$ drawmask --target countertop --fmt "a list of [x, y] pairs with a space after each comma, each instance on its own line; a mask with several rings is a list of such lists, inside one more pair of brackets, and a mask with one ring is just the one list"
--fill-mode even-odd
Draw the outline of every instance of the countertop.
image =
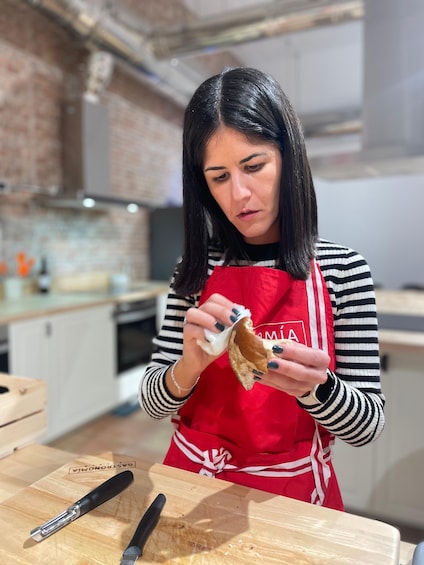
[[412, 290], [402, 290], [376, 289], [376, 295], [377, 309], [379, 313], [403, 315], [408, 316], [424, 316], [424, 291]]
[[[403, 317], [424, 317], [424, 292], [416, 290], [400, 290], [378, 289], [376, 291], [377, 312], [381, 315], [389, 315]], [[424, 346], [424, 332], [418, 331], [410, 331], [384, 328], [380, 322], [379, 337], [380, 345], [399, 348], [414, 349], [422, 349]]]
[[169, 286], [168, 282], [158, 281], [148, 281], [134, 284], [129, 290], [119, 292], [106, 289], [84, 292], [60, 292], [28, 295], [14, 300], [0, 300], [0, 324], [6, 324], [22, 320], [51, 315], [79, 309], [111, 304], [141, 300], [167, 293]]
[[[22, 320], [60, 313], [83, 308], [93, 307], [105, 304], [114, 304], [145, 299], [167, 293], [169, 284], [163, 281], [145, 281], [133, 285], [128, 291], [118, 292], [106, 289], [86, 292], [58, 292], [46, 294], [36, 294], [23, 297], [17, 300], [0, 300], [0, 324], [6, 324]], [[401, 316], [407, 316], [424, 317], [424, 292], [411, 290], [389, 290], [380, 289], [376, 290], [377, 310], [379, 314], [389, 314]], [[419, 348], [424, 347], [424, 332], [399, 330], [380, 327], [379, 335], [380, 343], [396, 347]]]
[[[144, 563], [195, 564], [243, 564], [262, 563], [326, 565], [330, 562], [361, 565], [399, 565], [399, 531], [390, 525], [379, 521], [321, 507], [176, 469], [164, 465], [148, 463], [136, 458], [111, 453], [75, 456], [43, 446], [32, 445], [0, 461], [0, 493], [7, 488], [7, 475], [12, 475], [11, 496], [2, 498], [0, 505], [0, 521], [3, 541], [0, 548], [1, 562], [33, 565], [44, 563], [118, 563], [124, 549], [132, 536], [143, 512], [158, 493], [163, 491], [167, 500], [158, 524], [146, 544], [143, 556]], [[36, 544], [29, 537], [30, 530], [63, 510], [90, 490], [126, 467], [134, 472], [134, 483], [120, 494], [41, 542]], [[28, 485], [17, 491], [16, 475], [27, 474]], [[411, 562], [402, 558], [400, 564], [406, 565]], [[408, 543], [404, 551], [414, 551]]]

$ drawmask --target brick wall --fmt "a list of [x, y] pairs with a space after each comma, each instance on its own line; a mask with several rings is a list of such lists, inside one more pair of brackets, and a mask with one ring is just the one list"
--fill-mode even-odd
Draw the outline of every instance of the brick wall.
[[[0, 0], [0, 179], [6, 179], [13, 187], [61, 187], [63, 183], [61, 121], [64, 100], [72, 93], [78, 97], [83, 91], [88, 51], [75, 36], [23, 0]], [[10, 196], [0, 196], [0, 260], [5, 259], [13, 270], [15, 253], [24, 251], [38, 260], [46, 254], [54, 276], [94, 270], [116, 271], [130, 265], [133, 278], [144, 279], [149, 277], [149, 214], [145, 209], [132, 216], [119, 207], [100, 213], [86, 211], [51, 209], [44, 207], [34, 198], [21, 194]], [[181, 201], [181, 126], [183, 109], [115, 64], [112, 80], [101, 101], [108, 106], [110, 120], [111, 170], [112, 192], [159, 204]], [[126, 0], [121, 2], [151, 25], [171, 23], [191, 16], [177, 1], [153, 0]], [[222, 66], [235, 63], [229, 55], [197, 57], [208, 73], [219, 71]]]

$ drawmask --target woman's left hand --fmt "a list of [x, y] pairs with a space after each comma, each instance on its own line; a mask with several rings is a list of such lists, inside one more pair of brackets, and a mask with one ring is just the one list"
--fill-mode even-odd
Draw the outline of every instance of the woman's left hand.
[[283, 391], [295, 397], [300, 397], [314, 389], [317, 384], [324, 384], [327, 380], [327, 371], [330, 361], [330, 357], [326, 352], [297, 343], [288, 341], [281, 343], [282, 352], [279, 352], [278, 347], [274, 349], [274, 356], [268, 361], [268, 372], [260, 377], [261, 383]]

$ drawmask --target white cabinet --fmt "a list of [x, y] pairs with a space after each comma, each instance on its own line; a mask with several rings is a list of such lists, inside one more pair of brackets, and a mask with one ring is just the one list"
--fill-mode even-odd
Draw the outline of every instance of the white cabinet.
[[334, 455], [334, 462], [342, 493], [347, 509], [367, 514], [396, 523], [406, 523], [422, 527], [424, 519], [424, 410], [423, 406], [424, 390], [424, 349], [417, 347], [409, 347], [381, 344], [381, 354], [387, 357], [387, 370], [382, 372], [382, 388], [386, 398], [385, 416], [386, 424], [382, 434], [376, 442], [363, 447], [355, 448], [336, 440]]
[[52, 430], [54, 401], [56, 396], [56, 390], [59, 384], [54, 377], [54, 359], [52, 343], [52, 325], [51, 318], [39, 318], [31, 320], [13, 323], [9, 326], [9, 372], [13, 375], [45, 380], [47, 383], [47, 433], [45, 437], [50, 436]]
[[424, 522], [424, 410], [423, 406], [424, 392], [424, 351], [419, 348], [390, 348], [382, 352], [387, 353], [388, 371], [383, 373], [382, 384], [386, 397], [386, 427], [383, 441], [379, 447], [376, 469], [376, 481], [373, 495], [376, 509], [382, 516], [392, 517], [402, 522], [414, 524], [422, 527]]
[[334, 447], [334, 465], [339, 484], [346, 509], [353, 512], [370, 512], [373, 487], [375, 479], [374, 463], [375, 457], [375, 450], [376, 444], [372, 444], [361, 447], [353, 447], [336, 438], [336, 443]]
[[116, 365], [115, 336], [115, 326], [112, 315], [113, 307], [106, 305], [13, 323], [10, 327], [10, 372], [17, 375], [43, 379], [47, 381], [48, 391], [47, 413], [48, 417], [48, 430], [44, 440], [50, 441], [116, 406], [116, 386], [115, 369]]

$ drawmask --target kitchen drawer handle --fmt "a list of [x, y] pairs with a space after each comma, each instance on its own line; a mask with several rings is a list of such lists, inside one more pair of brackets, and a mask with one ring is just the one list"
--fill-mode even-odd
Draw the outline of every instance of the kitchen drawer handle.
[[380, 366], [382, 371], [387, 372], [389, 369], [389, 355], [387, 354], [383, 354], [380, 358]]

